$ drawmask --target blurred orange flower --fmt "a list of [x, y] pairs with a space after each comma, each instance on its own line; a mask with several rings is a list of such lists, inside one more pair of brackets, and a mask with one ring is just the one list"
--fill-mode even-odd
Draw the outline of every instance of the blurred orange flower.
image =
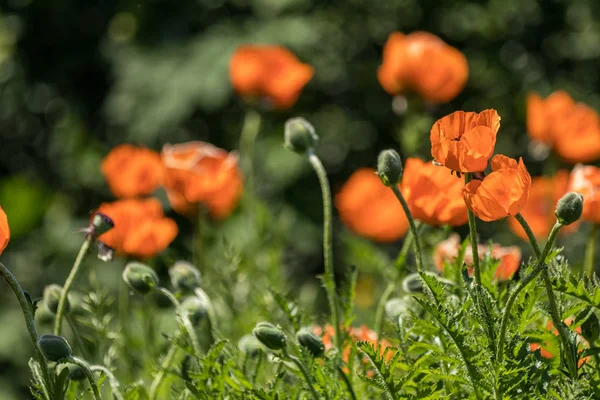
[[515, 215], [524, 207], [527, 202], [531, 183], [531, 178], [521, 158], [517, 161], [504, 155], [497, 155], [490, 161], [493, 172], [481, 180], [473, 180], [463, 187], [463, 196], [468, 208], [483, 221], [492, 221]]
[[118, 197], [136, 197], [150, 194], [161, 184], [163, 168], [160, 156], [158, 153], [148, 149], [127, 144], [123, 144], [113, 148], [104, 159], [101, 166], [102, 171], [113, 194]]
[[[556, 220], [555, 211], [558, 200], [568, 192], [569, 178], [570, 171], [560, 169], [554, 177], [536, 177], [532, 178], [530, 193], [527, 202], [520, 212], [528, 223], [533, 233], [536, 238], [544, 238], [548, 235]], [[524, 240], [528, 240], [527, 235], [519, 223], [515, 218], [509, 218], [509, 226], [514, 233]], [[561, 231], [563, 234], [572, 232], [577, 229], [578, 224], [576, 223], [564, 227]]]
[[3, 209], [0, 206], [0, 255], [4, 251], [8, 244], [10, 239], [10, 231], [7, 216]]
[[277, 109], [286, 109], [294, 105], [305, 85], [312, 79], [314, 71], [312, 66], [300, 62], [292, 52], [283, 47], [271, 45], [244, 45], [237, 48], [230, 61], [229, 70], [230, 79], [235, 90], [244, 97], [261, 97], [271, 101]]
[[532, 139], [543, 143], [553, 148], [562, 159], [570, 163], [585, 162], [590, 162], [600, 158], [600, 118], [595, 110], [582, 103], [575, 103], [571, 97], [564, 91], [557, 91], [550, 95], [545, 100], [535, 93], [528, 94], [527, 103], [527, 126], [529, 135]]
[[569, 190], [580, 194], [584, 197], [582, 219], [585, 220], [590, 221], [597, 224], [600, 223], [600, 168], [593, 166], [586, 166], [579, 164], [574, 167], [571, 174], [571, 178], [569, 186]]
[[356, 171], [343, 186], [335, 198], [335, 202], [341, 221], [353, 232], [370, 239], [381, 242], [391, 242], [399, 239], [405, 234], [409, 226], [408, 221], [399, 202], [390, 188], [384, 186], [374, 170], [369, 168], [363, 168]]
[[383, 62], [377, 73], [380, 84], [388, 93], [395, 95], [408, 89], [416, 92], [425, 99], [433, 103], [441, 103], [450, 101], [458, 95], [465, 86], [468, 76], [468, 65], [466, 57], [457, 49], [448, 45], [438, 37], [430, 33], [420, 31], [405, 35], [397, 31], [390, 35], [383, 49]]
[[500, 117], [496, 111], [491, 108], [480, 113], [472, 112], [457, 111], [435, 122], [430, 132], [430, 139], [432, 146], [431, 154], [437, 162], [454, 171], [466, 173], [483, 171], [487, 167], [488, 161], [493, 153], [496, 141], [496, 136], [500, 126]]
[[[491, 247], [480, 244], [478, 246], [478, 255], [481, 260], [488, 252], [493, 259], [500, 260], [493, 277], [497, 280], [510, 280], [519, 267], [521, 260], [521, 249], [517, 246], [504, 247], [495, 243]], [[454, 261], [458, 256], [461, 241], [459, 234], [453, 233], [449, 238], [436, 245], [434, 252], [434, 263], [437, 270], [441, 273], [444, 269], [444, 264]], [[465, 257], [464, 262], [470, 266], [473, 264], [473, 255], [471, 246], [468, 246], [465, 251]]]
[[101, 204], [97, 211], [105, 214], [112, 218], [114, 226], [111, 230], [99, 236], [99, 240], [122, 254], [142, 258], [150, 258], [166, 249], [178, 234], [178, 228], [174, 220], [164, 217], [161, 203], [156, 199], [125, 199]]
[[165, 168], [163, 184], [172, 207], [178, 213], [186, 215], [198, 213], [198, 202], [205, 206], [215, 218], [224, 218], [230, 215], [236, 207], [243, 190], [242, 176], [237, 164], [237, 155], [201, 141], [194, 141], [175, 145], [165, 145], [161, 153]]
[[[531, 351], [535, 351], [540, 348], [540, 353], [543, 358], [550, 359], [555, 356], [543, 346], [537, 343], [530, 343], [530, 347]], [[585, 348], [589, 348], [589, 343], [586, 339], [581, 336], [582, 331], [581, 326], [577, 326], [573, 331], [578, 334], [577, 337], [577, 343], [582, 345]], [[548, 321], [546, 328], [551, 331], [554, 335], [558, 336], [559, 333], [557, 329], [553, 327], [552, 321]], [[589, 360], [591, 356], [585, 356], [587, 357], [579, 358], [577, 366], [579, 368]], [[564, 320], [564, 322], [567, 326], [571, 326], [571, 324], [575, 321], [575, 317], [569, 317]], [[546, 343], [545, 347], [548, 347], [548, 343]], [[583, 350], [579, 350], [580, 354]]]
[[424, 162], [417, 158], [408, 158], [405, 162], [402, 185], [403, 192], [414, 218], [431, 225], [444, 225], [459, 226], [464, 224], [468, 221], [467, 209], [461, 194], [463, 183], [461, 179], [453, 175], [446, 169], [435, 165], [431, 162]]

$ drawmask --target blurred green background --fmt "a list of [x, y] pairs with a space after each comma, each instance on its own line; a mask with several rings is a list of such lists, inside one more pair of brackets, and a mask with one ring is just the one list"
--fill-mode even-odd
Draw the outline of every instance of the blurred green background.
[[[285, 274], [302, 277], [315, 285], [313, 275], [322, 271], [319, 223], [322, 216], [318, 183], [307, 162], [282, 148], [283, 121], [299, 114], [313, 123], [322, 139], [318, 152], [328, 170], [334, 193], [357, 167], [374, 165], [377, 153], [385, 147], [397, 147], [403, 156], [416, 155], [429, 159], [429, 129], [435, 120], [455, 110], [477, 111], [495, 107], [503, 119], [496, 152], [523, 157], [532, 175], [542, 174], [554, 161], [534, 159], [529, 153], [525, 125], [525, 95], [532, 89], [545, 96], [555, 89], [566, 89], [574, 98], [600, 110], [598, 71], [600, 64], [600, 2], [592, 0], [491, 0], [487, 1], [379, 0], [148, 0], [142, 1], [2, 0], [0, 10], [0, 204], [9, 216], [13, 240], [1, 258], [34, 297], [40, 297], [45, 284], [63, 282], [82, 240], [75, 230], [86, 225], [89, 213], [101, 202], [113, 199], [100, 172], [99, 163], [111, 148], [126, 141], [160, 150], [163, 144], [203, 139], [229, 150], [236, 149], [246, 105], [233, 93], [228, 80], [228, 61], [233, 50], [241, 43], [277, 43], [291, 48], [302, 61], [314, 66], [316, 74], [291, 111], [262, 113], [264, 123], [256, 145], [256, 187], [268, 213], [276, 215], [284, 250]], [[405, 111], [377, 84], [376, 73], [387, 36], [394, 31], [427, 30], [466, 53], [471, 71], [466, 89], [451, 103], [432, 107], [411, 96]], [[0, 283], [0, 399], [26, 398], [29, 373], [26, 367], [30, 349], [20, 311], [6, 285]], [[359, 288], [373, 292], [378, 284], [368, 273], [397, 252], [400, 243], [376, 247], [348, 236], [343, 226], [335, 221], [337, 270], [342, 277], [346, 266], [354, 262], [364, 272]], [[479, 225], [483, 240], [500, 231], [495, 238], [503, 244], [518, 243], [503, 222]], [[193, 224], [170, 213], [180, 224], [181, 233], [173, 246], [176, 257], [183, 257]], [[99, 270], [118, 278], [122, 262], [99, 264]], [[575, 236], [568, 253], [580, 254], [582, 240]], [[234, 215], [228, 229], [240, 232]], [[355, 241], [352, 252], [346, 251], [348, 241]]]

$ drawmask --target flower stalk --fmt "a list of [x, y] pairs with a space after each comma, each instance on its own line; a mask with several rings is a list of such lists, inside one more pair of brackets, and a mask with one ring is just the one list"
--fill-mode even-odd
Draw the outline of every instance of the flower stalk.
[[593, 276], [595, 270], [594, 266], [595, 252], [596, 238], [598, 230], [599, 224], [594, 224], [589, 234], [588, 239], [586, 246], [585, 256], [584, 263], [584, 272], [587, 277], [591, 279]]
[[[476, 223], [475, 217], [473, 213], [470, 208], [467, 208], [470, 239], [473, 257], [473, 267], [475, 280], [477, 285], [481, 286], [482, 284], [480, 266], [480, 261], [478, 251], [478, 243]], [[465, 176], [465, 185], [472, 181], [472, 174], [468, 172]]]
[[88, 380], [94, 396], [94, 400], [101, 400], [102, 398], [100, 394], [98, 386], [90, 368], [87, 363], [83, 360], [73, 356], [70, 356], [65, 360], [80, 367], [84, 372]]

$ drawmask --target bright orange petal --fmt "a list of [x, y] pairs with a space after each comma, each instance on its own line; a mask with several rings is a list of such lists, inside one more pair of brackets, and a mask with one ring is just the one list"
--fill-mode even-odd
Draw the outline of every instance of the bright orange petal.
[[7, 216], [3, 209], [0, 206], [0, 255], [4, 251], [8, 244], [10, 239], [10, 230], [8, 222]]

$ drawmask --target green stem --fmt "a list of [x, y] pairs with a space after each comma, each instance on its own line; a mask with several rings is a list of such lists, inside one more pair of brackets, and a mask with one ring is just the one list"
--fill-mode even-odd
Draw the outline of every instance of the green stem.
[[246, 184], [250, 189], [254, 183], [254, 168], [253, 166], [254, 150], [256, 139], [260, 131], [261, 123], [261, 117], [259, 113], [253, 109], [249, 109], [246, 113], [240, 135], [240, 140], [239, 144], [241, 159], [241, 166], [246, 179]]
[[256, 364], [253, 372], [251, 377], [251, 381], [253, 385], [255, 384], [257, 377], [259, 373], [263, 358], [263, 353], [261, 350], [258, 354]]
[[115, 400], [125, 400], [119, 388], [120, 386], [119, 382], [111, 371], [105, 367], [100, 365], [94, 365], [90, 366], [90, 370], [94, 372], [95, 371], [99, 371], [105, 374], [108, 378], [112, 393]]
[[[482, 286], [479, 255], [478, 252], [478, 243], [476, 223], [475, 217], [473, 213], [470, 209], [467, 209], [468, 213], [468, 220], [470, 235], [470, 239], [473, 256], [473, 265], [475, 280], [478, 286]], [[465, 176], [465, 184], [468, 184], [472, 179], [472, 174], [468, 173]]]
[[406, 262], [408, 251], [412, 245], [413, 237], [412, 233], [410, 233], [406, 236], [400, 251], [394, 263], [398, 277], [400, 277], [404, 266]]
[[595, 249], [596, 237], [599, 225], [598, 224], [594, 224], [589, 234], [588, 240], [586, 246], [584, 266], [584, 271], [587, 276], [591, 279], [594, 273], [594, 267]]
[[63, 287], [59, 301], [56, 316], [54, 330], [54, 335], [60, 336], [62, 331], [62, 322], [64, 315], [69, 291], [74, 283], [75, 279], [84, 259], [89, 253], [91, 249], [91, 246], [95, 239], [93, 235], [88, 235], [81, 247], [79, 253]]
[[319, 400], [319, 396], [314, 386], [311, 378], [303, 363], [297, 358], [287, 353], [287, 352], [284, 348], [283, 351], [284, 356], [291, 360], [300, 370], [308, 384], [310, 390], [315, 400]]
[[43, 393], [44, 399], [48, 400], [53, 399], [47, 389], [42, 372], [41, 372], [39, 363], [33, 358], [29, 358], [29, 366], [33, 376], [35, 382], [40, 386], [40, 389]]
[[68, 315], [67, 314], [65, 318], [72, 332], [76, 342], [81, 352], [85, 358], [89, 360], [90, 356], [88, 352], [86, 347], [73, 319]]
[[[551, 248], [555, 240], [556, 236], [562, 227], [561, 223], [557, 222], [552, 229], [547, 242], [542, 252], [539, 254], [539, 248], [533, 235], [529, 238], [532, 239], [532, 246], [538, 255], [536, 264], [530, 274], [523, 279], [509, 297], [502, 317], [498, 341], [497, 352], [496, 356], [497, 364], [501, 364], [503, 360], [504, 352], [503, 350], [507, 327], [511, 309], [516, 299], [520, 293], [529, 283], [535, 279], [540, 272], [546, 268], [545, 259]], [[530, 230], [526, 223], [525, 224], [524, 228], [526, 232]], [[524, 222], [525, 220], [521, 217]]]
[[338, 305], [333, 262], [332, 239], [332, 205], [330, 187], [325, 169], [319, 158], [310, 150], [307, 154], [310, 162], [318, 177], [321, 188], [322, 194], [324, 217], [324, 232], [323, 236], [324, 256], [324, 285], [326, 290], [331, 311], [332, 324], [336, 333], [334, 340], [335, 346], [339, 351], [341, 348], [341, 342], [340, 321], [338, 313]]
[[77, 365], [82, 368], [88, 380], [93, 392], [95, 400], [101, 400], [102, 398], [100, 394], [98, 386], [97, 387], [96, 381], [89, 367], [85, 361], [73, 356], [67, 357], [67, 361], [73, 364]]
[[338, 366], [337, 369], [344, 382], [352, 400], [356, 400], [356, 396], [353, 389], [352, 385], [346, 374], [344, 372], [341, 367]]
[[151, 384], [149, 394], [149, 400], [156, 400], [159, 389], [164, 379], [167, 370], [173, 361], [177, 353], [178, 349], [177, 345], [174, 342], [170, 347], [160, 366], [160, 370], [155, 376]]
[[28, 332], [35, 350], [35, 355], [41, 369], [42, 377], [46, 392], [50, 393], [54, 393], [53, 386], [53, 381], [51, 380], [46, 360], [38, 345], [38, 336], [30, 303], [26, 297], [22, 288], [12, 273], [0, 262], [0, 275], [4, 278], [15, 294], [23, 312]]
[[422, 274], [424, 271], [421, 252], [421, 246], [420, 239], [416, 225], [414, 219], [406, 201], [396, 184], [390, 187], [401, 204], [403, 208], [405, 214], [408, 220], [410, 227], [414, 240], [414, 246], [415, 254], [417, 265], [417, 271]]
[[375, 327], [378, 338], [379, 337], [383, 328], [383, 324], [384, 320], [383, 316], [384, 312], [385, 304], [390, 296], [393, 292], [395, 288], [395, 284], [391, 281], [387, 286], [379, 301], [376, 312], [375, 321]]
[[173, 294], [168, 290], [162, 287], [156, 287], [156, 289], [166, 296], [172, 303], [176, 309], [176, 312], [186, 333], [188, 336], [193, 349], [194, 354], [197, 358], [201, 356], [201, 352], [200, 348], [193, 326], [186, 313], [182, 310], [179, 302]]
[[[536, 258], [540, 258], [541, 252], [537, 241], [534, 234], [529, 225], [525, 219], [519, 212], [518, 214], [514, 215], [516, 219], [520, 224], [524, 230], [530, 242], [531, 246], [534, 251]], [[551, 232], [549, 239], [553, 236]], [[554, 239], [551, 240], [554, 241]]]

